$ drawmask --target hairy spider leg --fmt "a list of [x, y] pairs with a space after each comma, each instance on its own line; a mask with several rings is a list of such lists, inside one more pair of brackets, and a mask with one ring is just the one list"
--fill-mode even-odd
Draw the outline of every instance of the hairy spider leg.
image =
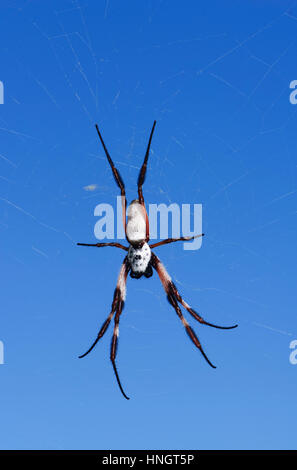
[[206, 322], [203, 318], [199, 315], [183, 300], [166, 269], [157, 256], [152, 252], [152, 265], [157, 272], [166, 293], [169, 302], [174, 308], [179, 317], [183, 324], [190, 338], [198, 349], [199, 349], [205, 359], [211, 367], [215, 368], [215, 367], [208, 358], [204, 351], [198, 338], [193, 330], [189, 325], [187, 321], [184, 317], [177, 302], [180, 302], [193, 317], [201, 323], [215, 328], [226, 329], [231, 329], [237, 327], [236, 325], [229, 327], [223, 327]]
[[156, 123], [156, 121], [154, 121], [150, 135], [145, 155], [143, 163], [139, 173], [138, 180], [138, 200], [141, 205], [142, 205], [145, 212], [146, 224], [146, 241], [150, 240], [149, 239], [149, 222], [148, 217], [145, 206], [142, 189], [143, 184], [145, 180], [146, 175], [147, 165], [150, 149], [152, 139]]
[[130, 269], [130, 265], [127, 258], [126, 256], [122, 265], [118, 278], [117, 285], [115, 290], [110, 314], [103, 324], [95, 340], [89, 349], [83, 354], [78, 358], [82, 358], [89, 354], [106, 331], [115, 313], [115, 322], [112, 340], [111, 345], [111, 352], [110, 357], [119, 387], [123, 395], [127, 399], [129, 399], [125, 393], [122, 387], [119, 377], [115, 361], [116, 355], [118, 338], [119, 330], [119, 319], [124, 307], [125, 300], [126, 296], [126, 286], [127, 276]]
[[122, 213], [124, 230], [126, 230], [126, 208], [127, 204], [124, 183], [121, 176], [119, 172], [115, 166], [110, 156], [102, 137], [97, 124], [95, 126], [99, 137], [110, 165], [116, 182], [121, 191]]

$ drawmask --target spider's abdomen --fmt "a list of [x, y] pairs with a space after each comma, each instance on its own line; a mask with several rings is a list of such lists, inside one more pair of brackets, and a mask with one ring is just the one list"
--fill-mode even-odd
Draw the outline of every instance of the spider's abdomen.
[[130, 245], [128, 253], [128, 260], [130, 264], [131, 268], [131, 277], [140, 278], [143, 274], [147, 277], [150, 277], [152, 274], [152, 268], [150, 264], [151, 255], [151, 251], [149, 246], [146, 242], [140, 248], [136, 248]]
[[145, 210], [143, 206], [135, 199], [128, 207], [128, 218], [126, 228], [126, 233], [128, 241], [132, 243], [142, 242], [146, 240], [146, 223]]

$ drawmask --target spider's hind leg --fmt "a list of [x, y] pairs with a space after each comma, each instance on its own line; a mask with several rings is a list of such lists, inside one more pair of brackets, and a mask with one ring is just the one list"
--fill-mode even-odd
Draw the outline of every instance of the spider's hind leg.
[[152, 262], [154, 267], [157, 271], [166, 292], [169, 291], [173, 294], [177, 301], [200, 323], [214, 328], [221, 329], [232, 329], [237, 327], [239, 325], [225, 326], [221, 326], [214, 324], [210, 323], [205, 320], [193, 309], [190, 306], [187, 302], [185, 302], [171, 278], [157, 256], [152, 252]]
[[232, 329], [237, 327], [239, 325], [225, 326], [221, 326], [207, 322], [193, 309], [185, 302], [179, 293], [174, 283], [171, 281], [172, 288], [179, 303], [200, 323], [214, 328], [221, 329]]
[[188, 335], [191, 340], [200, 351], [203, 356], [208, 363], [212, 368], [216, 368], [207, 357], [197, 336], [184, 317], [178, 304], [178, 299], [171, 278], [167, 272], [165, 268], [157, 256], [152, 252], [152, 265], [157, 272], [167, 295], [167, 298], [170, 304], [172, 305], [180, 319]]
[[119, 387], [123, 395], [127, 399], [129, 399], [125, 393], [122, 387], [117, 370], [115, 361], [118, 341], [119, 327], [119, 319], [121, 314], [124, 307], [125, 300], [126, 294], [126, 282], [130, 267], [127, 256], [126, 256], [123, 263], [119, 274], [116, 288], [114, 294], [111, 311], [108, 317], [103, 324], [95, 340], [89, 349], [83, 354], [78, 358], [82, 358], [89, 354], [96, 345], [99, 340], [105, 333], [115, 313], [115, 319], [114, 330], [112, 340], [110, 357]]
[[122, 312], [124, 305], [124, 300], [121, 300], [118, 305], [115, 317], [114, 324], [114, 330], [111, 345], [110, 357], [116, 378], [118, 384], [122, 394], [128, 401], [130, 399], [129, 398], [125, 393], [121, 384], [121, 383], [117, 369], [115, 360], [116, 358], [118, 342], [119, 330], [119, 324], [120, 316]]

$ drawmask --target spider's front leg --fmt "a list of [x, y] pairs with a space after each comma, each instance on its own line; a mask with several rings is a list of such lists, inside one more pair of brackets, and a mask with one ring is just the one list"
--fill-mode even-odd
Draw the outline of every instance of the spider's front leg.
[[119, 172], [115, 166], [107, 149], [99, 129], [98, 125], [96, 124], [95, 126], [100, 140], [111, 168], [113, 173], [114, 178], [116, 183], [120, 189], [121, 193], [122, 210], [123, 224], [125, 230], [126, 228], [126, 206], [127, 204], [125, 190], [125, 186], [121, 176]]
[[154, 131], [156, 123], [156, 121], [154, 121], [152, 129], [150, 135], [144, 159], [143, 164], [140, 170], [138, 178], [138, 189], [139, 199], [138, 199], [140, 204], [144, 204], [144, 200], [143, 196], [142, 187], [145, 180], [146, 175], [147, 165], [150, 149], [152, 138]]
[[123, 395], [127, 399], [129, 399], [125, 393], [122, 387], [117, 370], [115, 362], [119, 330], [119, 319], [121, 314], [124, 307], [125, 300], [126, 296], [126, 283], [128, 272], [129, 274], [130, 266], [127, 256], [124, 260], [118, 278], [117, 285], [115, 290], [110, 314], [109, 315], [103, 324], [95, 340], [89, 349], [83, 354], [78, 358], [82, 358], [89, 354], [106, 331], [115, 313], [115, 322], [114, 329], [111, 346], [111, 353], [110, 357], [116, 377], [118, 384]]
[[156, 125], [156, 121], [154, 121], [150, 135], [145, 155], [143, 163], [139, 173], [137, 185], [138, 185], [138, 200], [139, 204], [143, 207], [143, 210], [146, 221], [146, 241], [150, 240], [149, 239], [149, 221], [145, 206], [142, 188], [143, 185], [145, 180], [147, 168], [147, 164], [150, 150], [151, 143], [154, 131]]
[[202, 354], [211, 367], [216, 368], [210, 361], [206, 355], [197, 336], [184, 317], [178, 304], [178, 302], [181, 303], [192, 316], [201, 323], [215, 328], [224, 329], [231, 329], [236, 327], [239, 325], [235, 325], [230, 327], [224, 327], [212, 324], [207, 322], [185, 302], [182, 298], [168, 273], [158, 257], [152, 252], [151, 259], [152, 265], [157, 272], [166, 293], [169, 302], [174, 308], [185, 328], [187, 333], [192, 341]]

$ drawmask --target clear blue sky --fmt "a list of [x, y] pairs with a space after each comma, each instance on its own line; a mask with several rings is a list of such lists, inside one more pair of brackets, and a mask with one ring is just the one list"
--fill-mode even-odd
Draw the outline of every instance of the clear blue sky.
[[[0, 221], [1, 293], [0, 340], [4, 342], [5, 364], [0, 365], [0, 449], [271, 449], [296, 448], [296, 420], [297, 366], [289, 363], [290, 342], [297, 339], [296, 310], [296, 109], [289, 101], [289, 83], [297, 77], [296, 60], [297, 38], [297, 7], [293, 1], [277, 0], [186, 2], [153, 0], [149, 2], [104, 0], [1, 1], [0, 17], [1, 80], [4, 84], [5, 102], [0, 108]], [[94, 207], [101, 202], [114, 204], [118, 193], [93, 126], [98, 121], [109, 149], [124, 178], [130, 202], [136, 195], [136, 179], [153, 119], [157, 124], [144, 192], [147, 203], [203, 203], [203, 230], [207, 234], [199, 251], [184, 251], [181, 243], [156, 249], [186, 300], [199, 310], [208, 321], [220, 324], [240, 323], [237, 330], [221, 331], [201, 326], [187, 316], [217, 369], [213, 371], [189, 341], [174, 310], [169, 306], [156, 274], [152, 279], [128, 280], [127, 302], [121, 320], [117, 368], [130, 399], [127, 403], [118, 390], [109, 359], [111, 328], [87, 359], [77, 358], [90, 344], [108, 314], [123, 252], [112, 248], [98, 249], [76, 247], [76, 242], [94, 242]], [[97, 185], [94, 192], [83, 189], [90, 184]]]

